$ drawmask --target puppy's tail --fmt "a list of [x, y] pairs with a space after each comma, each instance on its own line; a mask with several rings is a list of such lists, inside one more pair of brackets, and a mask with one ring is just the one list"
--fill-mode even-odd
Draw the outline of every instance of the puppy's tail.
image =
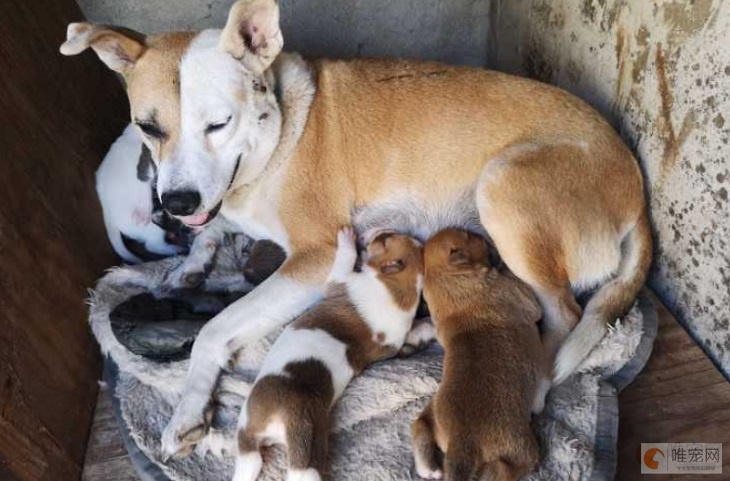
[[646, 278], [652, 260], [652, 245], [651, 230], [647, 214], [643, 212], [632, 229], [623, 240], [621, 247], [622, 255], [616, 275], [596, 292], [587, 304], [582, 317], [576, 328], [572, 331], [558, 351], [555, 361], [553, 381], [556, 385], [565, 380], [603, 337], [608, 323], [625, 314], [634, 302]]
[[475, 479], [480, 467], [483, 463], [479, 450], [475, 444], [467, 438], [449, 440], [448, 451], [445, 456], [444, 469], [445, 481], [471, 481]]

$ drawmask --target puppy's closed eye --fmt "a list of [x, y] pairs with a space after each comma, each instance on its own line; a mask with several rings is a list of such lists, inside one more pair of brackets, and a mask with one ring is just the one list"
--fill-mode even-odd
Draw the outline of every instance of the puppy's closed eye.
[[401, 260], [395, 260], [393, 261], [387, 261], [381, 264], [380, 269], [381, 273], [388, 275], [398, 273], [404, 270], [405, 266], [404, 262]]

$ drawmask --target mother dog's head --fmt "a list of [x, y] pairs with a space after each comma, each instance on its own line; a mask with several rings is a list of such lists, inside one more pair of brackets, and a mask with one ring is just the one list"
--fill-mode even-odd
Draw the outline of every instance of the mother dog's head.
[[281, 114], [273, 90], [273, 76], [268, 69], [283, 47], [283, 40], [279, 25], [279, 12], [276, 0], [239, 0], [231, 10], [224, 30], [207, 30], [200, 33], [171, 33], [154, 36], [147, 36], [122, 28], [80, 23], [69, 24], [66, 42], [61, 47], [61, 54], [75, 55], [90, 47], [108, 67], [122, 75], [126, 83], [132, 120], [139, 129], [158, 167], [158, 190], [163, 207], [189, 225], [203, 225], [215, 216], [226, 194], [231, 188], [252, 181], [262, 172], [278, 141], [281, 127]]

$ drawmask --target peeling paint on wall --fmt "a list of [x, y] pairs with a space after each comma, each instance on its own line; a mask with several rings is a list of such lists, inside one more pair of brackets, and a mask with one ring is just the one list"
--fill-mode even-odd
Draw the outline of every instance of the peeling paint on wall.
[[656, 239], [655, 263], [650, 283], [725, 373], [730, 374], [730, 206], [728, 199], [730, 182], [730, 51], [727, 47], [730, 30], [730, 2], [718, 0], [664, 1], [590, 0], [551, 2], [549, 10], [541, 0], [514, 2], [493, 0], [500, 15], [491, 17], [494, 41], [490, 44], [493, 67], [554, 83], [576, 93], [602, 111], [614, 124], [640, 160], [647, 179]]

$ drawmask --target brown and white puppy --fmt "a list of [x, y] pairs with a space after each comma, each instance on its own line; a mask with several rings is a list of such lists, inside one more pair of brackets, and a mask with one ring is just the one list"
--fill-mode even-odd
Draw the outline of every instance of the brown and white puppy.
[[286, 444], [289, 456], [288, 481], [318, 481], [326, 467], [330, 409], [353, 377], [359, 373], [369, 364], [395, 355], [403, 344], [412, 324], [420, 296], [423, 271], [422, 246], [414, 238], [397, 234], [384, 234], [369, 243], [361, 272], [352, 272], [358, 258], [352, 229], [343, 229], [338, 236], [338, 247], [334, 263], [328, 279], [326, 298], [295, 320], [277, 339], [268, 355], [242, 411], [239, 423], [239, 452], [233, 481], [255, 481], [262, 467], [260, 447], [272, 444]]
[[[447, 481], [470, 481], [479, 477], [492, 481], [510, 481], [519, 479], [533, 470], [538, 460], [538, 445], [530, 426], [531, 414], [542, 411], [546, 392], [550, 385], [549, 363], [536, 326], [542, 315], [540, 305], [529, 287], [511, 274], [503, 274], [488, 265], [486, 241], [479, 236], [459, 230], [444, 230], [426, 243], [424, 255], [424, 295], [431, 311], [438, 339], [445, 351], [442, 383], [434, 399], [412, 426], [412, 441], [417, 473], [425, 479], [440, 479], [444, 474]], [[437, 449], [445, 453], [444, 472], [438, 464]]]
[[[272, 240], [286, 249], [287, 259], [280, 269], [252, 292], [222, 312], [202, 329], [193, 347], [186, 387], [162, 440], [165, 453], [185, 452], [203, 436], [207, 427], [205, 413], [220, 371], [235, 351], [294, 318], [320, 299], [336, 250], [333, 240], [339, 225], [354, 225], [360, 234], [394, 229], [424, 240], [448, 226], [488, 233], [508, 268], [533, 288], [543, 309], [546, 342], [552, 354], [560, 347], [555, 363], [555, 380], [565, 379], [605, 333], [606, 325], [630, 307], [646, 276], [651, 258], [651, 239], [641, 172], [634, 157], [609, 124], [584, 102], [550, 85], [486, 70], [401, 60], [305, 61], [298, 56], [284, 53], [276, 0], [240, 0], [233, 5], [224, 29], [146, 36], [118, 28], [83, 23], [70, 25], [61, 52], [70, 56], [90, 48], [125, 79], [132, 117], [157, 165], [159, 194], [164, 208], [191, 226], [209, 222], [219, 212], [254, 238]], [[574, 290], [599, 288], [583, 311], [574, 299]]]

